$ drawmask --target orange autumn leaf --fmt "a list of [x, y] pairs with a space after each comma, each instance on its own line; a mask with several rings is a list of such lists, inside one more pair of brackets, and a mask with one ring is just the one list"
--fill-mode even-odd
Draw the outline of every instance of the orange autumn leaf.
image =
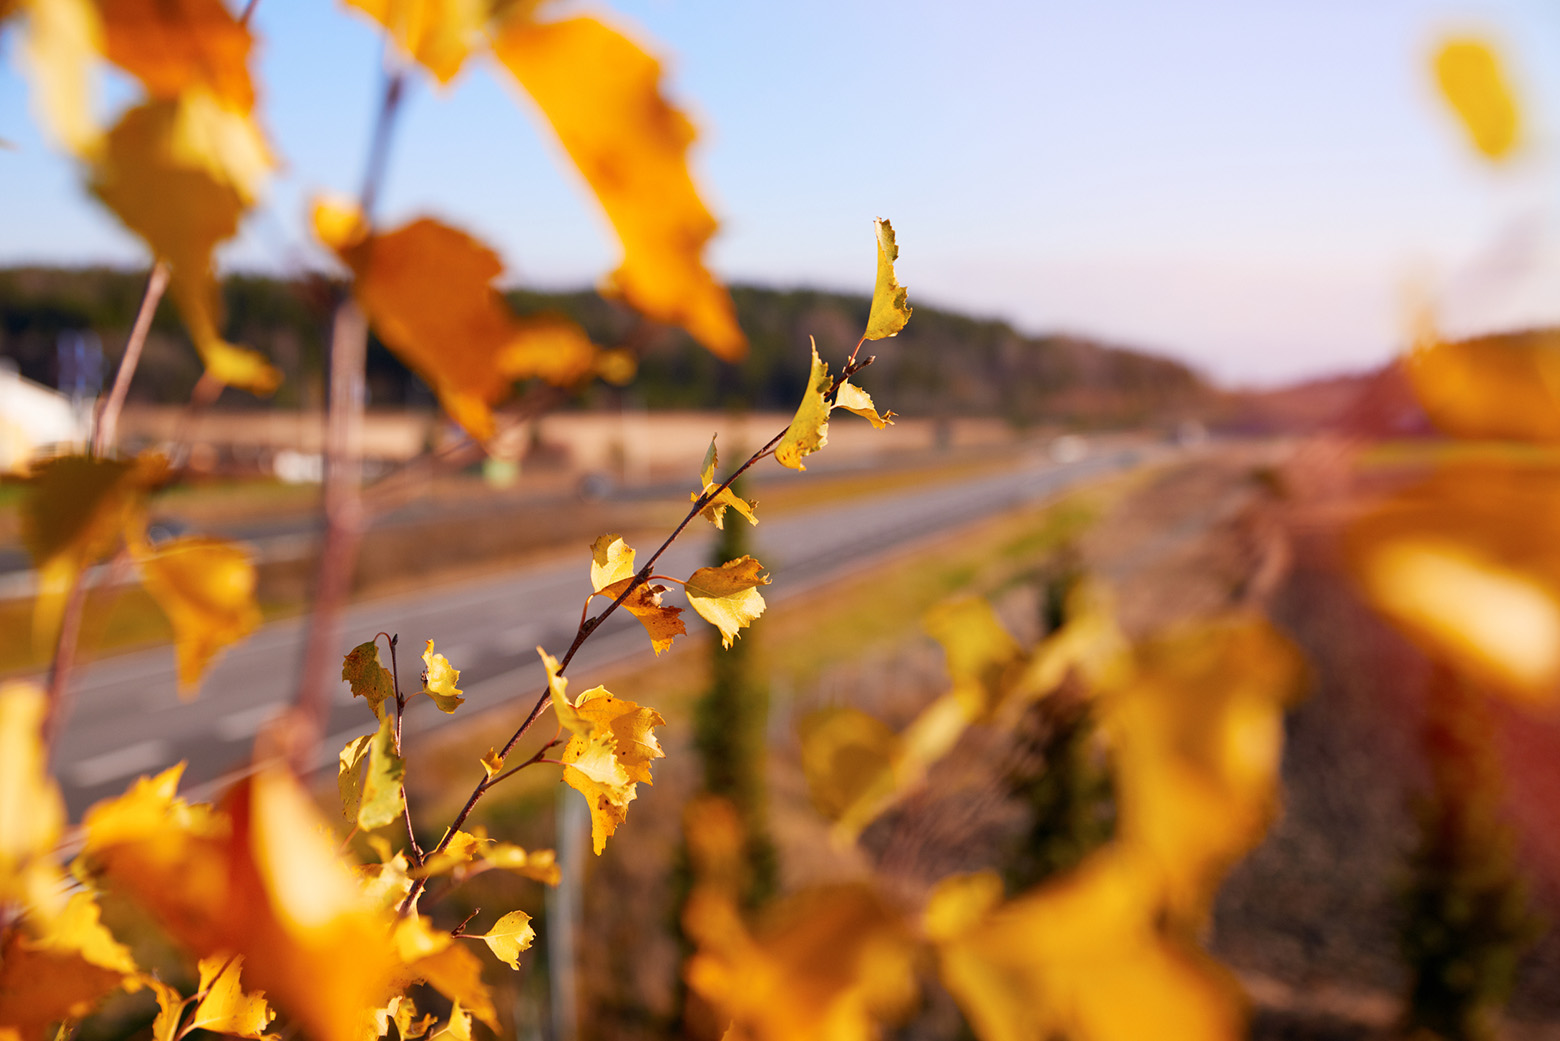
[[174, 795], [181, 767], [136, 783], [124, 796], [94, 805], [85, 818], [85, 864], [111, 886], [128, 894], [182, 944], [202, 956], [224, 952], [244, 955], [246, 981], [321, 1041], [356, 1041], [370, 1011], [388, 1001], [396, 964], [387, 919], [370, 904], [336, 849], [308, 794], [288, 773], [268, 766], [233, 786], [218, 809], [185, 803]]
[[[638, 618], [650, 636], [654, 653], [658, 655], [672, 645], [675, 636], [686, 634], [686, 627], [680, 616], [683, 609], [662, 604], [661, 595], [666, 589], [661, 585], [641, 584], [622, 602], [622, 607]], [[626, 578], [603, 588], [598, 594], [614, 599], [621, 595], [634, 579]]]
[[368, 234], [351, 207], [321, 202], [314, 209], [315, 234], [355, 273], [354, 294], [378, 334], [393, 351], [435, 390], [444, 409], [474, 437], [485, 441], [496, 432], [491, 408], [507, 396], [518, 379], [538, 377], [560, 386], [576, 382], [592, 372], [596, 348], [575, 324], [553, 316], [517, 319], [492, 283], [503, 271], [498, 255], [477, 240], [435, 220], [423, 218], [384, 234]]
[[719, 357], [733, 361], [745, 356], [746, 340], [737, 323], [731, 297], [703, 265], [702, 254], [717, 225], [699, 196], [688, 170], [687, 152], [696, 134], [691, 122], [662, 96], [660, 63], [623, 34], [589, 17], [539, 24], [523, 12], [507, 19], [494, 36], [493, 52], [536, 103], [600, 203], [624, 248], [622, 265], [607, 279], [607, 289], [654, 319], [681, 326]]
[[488, 17], [488, 4], [480, 0], [346, 0], [349, 5], [358, 9], [380, 24], [403, 51], [433, 74], [441, 84], [449, 84], [459, 72], [479, 38]]
[[1560, 442], [1560, 352], [1554, 331], [1534, 331], [1456, 341], [1444, 341], [1436, 333], [1428, 317], [1419, 318], [1414, 347], [1404, 355], [1400, 364], [1408, 375], [1416, 397], [1436, 426], [1453, 438], [1506, 439], [1549, 444]]
[[221, 0], [97, 0], [96, 6], [102, 22], [104, 57], [137, 78], [153, 98], [171, 99], [192, 88], [202, 86], [229, 105], [247, 112], [254, 105], [254, 93], [247, 66], [252, 41], [248, 30]]
[[39, 947], [29, 943], [19, 928], [10, 931], [0, 951], [0, 1038], [13, 1038], [19, 1041], [42, 1041], [55, 1035], [48, 1028], [59, 1021], [78, 1019], [90, 1013], [102, 999], [123, 985], [124, 973], [91, 964], [75, 952]]
[[146, 589], [166, 614], [173, 628], [181, 697], [193, 697], [207, 668], [223, 650], [248, 636], [260, 623], [260, 610], [255, 597], [257, 576], [249, 551], [236, 544], [210, 537], [185, 537], [154, 547], [133, 539], [130, 543]]

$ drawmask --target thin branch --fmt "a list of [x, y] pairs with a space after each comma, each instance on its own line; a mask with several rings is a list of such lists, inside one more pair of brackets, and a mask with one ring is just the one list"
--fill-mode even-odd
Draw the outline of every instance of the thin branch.
[[482, 910], [478, 907], [460, 923], [451, 930], [450, 935], [452, 938], [461, 937], [464, 933], [467, 926]]
[[170, 267], [165, 261], [158, 261], [153, 267], [119, 365], [111, 392], [98, 409], [92, 442], [92, 454], [101, 458], [115, 443], [117, 422], [157, 309], [170, 278]]
[[65, 603], [48, 676], [47, 691], [47, 712], [42, 729], [42, 738], [45, 749], [51, 757], [58, 737], [69, 714], [70, 681], [73, 670], [88, 587], [88, 575], [84, 569], [75, 577]]
[[258, 5], [259, 0], [248, 0], [239, 18], [240, 24], [247, 26], [251, 20], [254, 12]]

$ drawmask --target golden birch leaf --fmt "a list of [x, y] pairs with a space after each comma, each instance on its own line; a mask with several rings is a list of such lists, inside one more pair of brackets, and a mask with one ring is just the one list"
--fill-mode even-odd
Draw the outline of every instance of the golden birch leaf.
[[622, 535], [603, 535], [590, 545], [590, 586], [598, 593], [604, 592], [607, 587], [633, 577], [633, 547], [622, 540]]
[[727, 508], [733, 508], [751, 524], [758, 524], [755, 512], [757, 503], [737, 496], [729, 487], [716, 490], [720, 483], [713, 479], [718, 462], [715, 440], [713, 436], [700, 473], [701, 491], [690, 493], [690, 502], [697, 502], [702, 496], [714, 493], [714, 497], [701, 509], [701, 515], [707, 519], [718, 529], [723, 529], [724, 517]]
[[318, 200], [312, 213], [316, 236], [354, 273], [353, 294], [381, 339], [435, 391], [444, 410], [476, 439], [486, 441], [496, 432], [491, 407], [508, 397], [516, 380], [537, 376], [557, 385], [569, 385], [591, 374], [596, 348], [576, 325], [555, 317], [517, 319], [493, 284], [504, 268], [495, 252], [475, 239], [433, 219], [422, 218], [387, 233], [370, 235], [354, 207]]
[[698, 948], [684, 969], [689, 987], [732, 1024], [728, 1037], [793, 1041], [866, 1041], [879, 1036], [881, 1022], [894, 1020], [913, 1007], [916, 998], [915, 945], [896, 911], [869, 887], [855, 883], [805, 891], [783, 901], [766, 914], [764, 924], [750, 933], [744, 926], [730, 894], [699, 887], [685, 909], [684, 926]]
[[528, 850], [510, 843], [498, 842], [480, 851], [480, 856], [485, 864], [552, 886], [558, 885], [561, 880], [561, 869], [557, 863], [555, 850]]
[[429, 1036], [429, 1041], [472, 1041], [471, 1026], [472, 1015], [462, 1009], [460, 1001], [456, 999], [453, 1003], [449, 1019], [444, 1026]]
[[536, 935], [529, 915], [522, 911], [513, 911], [501, 917], [488, 932], [480, 937], [498, 958], [517, 971], [520, 967], [518, 959], [520, 952], [530, 948]]
[[1139, 647], [1135, 672], [1120, 688], [1098, 692], [1099, 723], [1112, 745], [1118, 842], [1140, 859], [1159, 887], [1159, 899], [1170, 921], [1201, 929], [1224, 873], [1262, 839], [1276, 807], [1285, 708], [1298, 692], [1304, 668], [1298, 652], [1263, 619], [1236, 616], [1182, 628]]
[[613, 740], [613, 755], [629, 778], [635, 782], [651, 783], [650, 763], [664, 755], [652, 728], [665, 725], [665, 720], [655, 710], [615, 696], [601, 686], [581, 694], [575, 706], [580, 716], [592, 722], [598, 732], [609, 733]]
[[199, 990], [204, 994], [188, 1025], [219, 1034], [251, 1039], [272, 1038], [278, 1036], [266, 1034], [266, 1028], [275, 1017], [261, 993], [247, 993], [241, 988], [240, 973], [243, 960], [240, 956], [219, 954], [200, 959], [199, 966]]
[[1440, 339], [1427, 315], [1419, 319], [1414, 347], [1400, 360], [1419, 402], [1439, 430], [1453, 437], [1476, 439], [1504, 439], [1551, 444], [1560, 442], [1560, 346], [1553, 331], [1534, 331], [1452, 342]]
[[262, 618], [255, 597], [257, 574], [249, 552], [237, 544], [210, 537], [184, 537], [153, 547], [136, 538], [129, 542], [145, 587], [168, 618], [174, 634], [181, 698], [194, 698], [204, 672], [222, 651], [251, 634]]
[[716, 355], [731, 362], [743, 357], [747, 348], [729, 295], [707, 270], [700, 258], [717, 225], [697, 194], [685, 156], [696, 134], [691, 122], [661, 96], [659, 63], [631, 40], [592, 18], [574, 18], [545, 25], [523, 15], [507, 18], [492, 40], [494, 53], [536, 103], [603, 208], [623, 247], [623, 264], [607, 279], [607, 290], [654, 319], [683, 327]]
[[169, 99], [201, 87], [231, 107], [247, 113], [254, 105], [254, 92], [247, 69], [251, 42], [249, 31], [220, 0], [99, 0], [97, 6], [103, 25], [104, 57], [136, 78], [152, 98]]
[[581, 694], [574, 708], [576, 726], [571, 728], [573, 735], [559, 759], [565, 764], [564, 780], [586, 797], [590, 807], [594, 853], [601, 854], [607, 839], [626, 818], [627, 804], [637, 797], [637, 782], [651, 783], [650, 761], [665, 756], [651, 730], [665, 721], [655, 711], [615, 697], [599, 686]]
[[162, 457], [149, 455], [137, 460], [109, 460], [86, 456], [61, 456], [38, 465], [30, 477], [21, 510], [21, 537], [38, 571], [38, 594], [34, 610], [34, 640], [41, 650], [53, 646], [66, 598], [84, 569], [112, 554], [141, 513], [147, 487], [162, 474]]
[[690, 604], [700, 615], [719, 629], [725, 647], [729, 648], [741, 630], [761, 615], [766, 605], [757, 587], [770, 581], [761, 564], [748, 555], [716, 567], [704, 567], [695, 571], [685, 583], [685, 592]]
[[351, 740], [343, 748], [338, 757], [338, 793], [345, 820], [357, 823], [362, 802], [363, 786], [362, 767], [376, 734], [365, 734]]
[[348, 683], [354, 697], [364, 697], [377, 719], [384, 715], [383, 703], [395, 698], [394, 674], [380, 662], [377, 639], [361, 643], [344, 657], [341, 679]]
[[22, 928], [9, 929], [0, 952], [0, 1038], [9, 1035], [22, 1041], [45, 1041], [56, 1036], [48, 1028], [61, 1021], [80, 1019], [93, 1011], [101, 1000], [124, 984], [124, 974], [90, 964], [75, 952], [36, 946], [28, 941]]
[[428, 695], [443, 713], [453, 713], [463, 702], [462, 691], [455, 686], [459, 679], [459, 670], [453, 668], [443, 655], [434, 653], [434, 641], [429, 639], [422, 657], [425, 664], [423, 693]]
[[359, 9], [381, 25], [404, 53], [432, 73], [441, 84], [447, 85], [456, 77], [479, 38], [487, 20], [488, 6], [483, 0], [347, 0], [348, 5]]
[[230, 952], [244, 955], [247, 980], [319, 1041], [358, 1041], [366, 1012], [387, 1002], [396, 968], [386, 915], [372, 905], [336, 850], [335, 837], [316, 812], [310, 796], [287, 772], [267, 766], [232, 787], [219, 810], [186, 804], [174, 796], [177, 770], [137, 782], [125, 796], [100, 803], [87, 812], [83, 855], [90, 868], [156, 919], [171, 937], [201, 956]]
[[235, 234], [241, 217], [255, 199], [273, 164], [265, 140], [247, 112], [229, 107], [205, 91], [190, 90], [173, 100], [154, 100], [129, 110], [107, 134], [91, 168], [89, 185], [93, 193], [159, 258], [171, 264], [171, 291], [208, 372], [215, 380], [263, 395], [272, 392], [280, 382], [280, 373], [255, 352], [226, 342], [220, 337], [221, 302], [212, 271], [214, 249]]
[[403, 990], [413, 982], [421, 981], [437, 990], [453, 1002], [470, 1008], [472, 1014], [497, 1031], [499, 1026], [490, 991], [482, 980], [482, 963], [476, 955], [453, 940], [447, 932], [434, 930], [426, 916], [412, 915], [398, 919], [394, 928], [393, 945], [401, 966], [396, 982], [398, 989]]
[[47, 769], [47, 754], [40, 735], [49, 706], [44, 692], [31, 683], [12, 681], [0, 684], [0, 904], [34, 906], [34, 913], [45, 912], [48, 919], [60, 910], [58, 898], [40, 904], [40, 899], [56, 887], [58, 872], [51, 857], [66, 820], [62, 798]]
[[1418, 647], [1487, 690], [1529, 710], [1549, 710], [1560, 701], [1560, 561], [1546, 532], [1560, 517], [1560, 489], [1548, 467], [1482, 461], [1444, 464], [1421, 481], [1400, 490], [1350, 524], [1345, 542], [1347, 567], [1370, 605]]
[[944, 648], [954, 694], [965, 707], [971, 720], [985, 718], [999, 705], [1005, 693], [1007, 673], [1021, 658], [1021, 647], [1002, 625], [988, 602], [976, 597], [964, 597], [939, 604], [926, 613], [922, 625]]
[[634, 576], [634, 551], [618, 534], [603, 534], [593, 544], [590, 574], [593, 590], [599, 594], [608, 586]]
[[933, 895], [927, 920], [938, 947], [940, 975], [981, 1041], [1026, 1041], [1046, 1037], [1066, 1037], [1080, 1041], [1130, 1041], [1162, 1035], [1166, 1024], [1175, 1024], [1175, 1036], [1202, 1041], [1232, 1041], [1245, 1036], [1240, 988], [1211, 959], [1158, 933], [1154, 926], [1154, 890], [1130, 860], [1111, 851], [1087, 861], [1082, 867], [985, 914], [985, 908], [1001, 891], [983, 877], [949, 880]]
[[881, 429], [892, 424], [895, 414], [891, 410], [879, 415], [871, 398], [867, 393], [846, 380], [839, 387], [833, 407], [841, 408], [867, 419], [874, 428]]
[[356, 821], [360, 828], [371, 831], [389, 824], [401, 818], [404, 802], [403, 782], [405, 767], [403, 760], [395, 752], [395, 715], [386, 712], [379, 729], [368, 744], [367, 763]]
[[822, 814], [839, 824], [843, 834], [854, 836], [891, 803], [898, 791], [896, 771], [901, 749], [899, 734], [882, 721], [857, 709], [841, 706], [810, 712], [798, 724], [803, 769], [812, 802]]
[[884, 218], [874, 222], [877, 244], [877, 267], [876, 280], [865, 337], [872, 340], [895, 336], [905, 326], [913, 310], [907, 305], [907, 290], [897, 282], [893, 266], [898, 257], [898, 249], [890, 222]]
[[1485, 41], [1469, 38], [1457, 38], [1444, 43], [1434, 56], [1434, 71], [1438, 85], [1445, 99], [1459, 117], [1477, 150], [1490, 159], [1497, 161], [1508, 157], [1517, 145], [1520, 132], [1520, 114], [1516, 100], [1493, 48]]
[[140, 981], [142, 985], [151, 990], [158, 1005], [158, 1011], [152, 1024], [152, 1041], [175, 1041], [182, 1019], [185, 1008], [193, 998], [185, 998], [177, 990], [154, 977], [143, 976]]
[[[686, 633], [686, 628], [680, 617], [683, 609], [663, 605], [661, 596], [665, 591], [665, 586], [641, 584], [623, 601], [622, 606], [636, 617], [643, 625], [651, 639], [654, 652], [658, 655], [672, 644], [674, 637]], [[600, 590], [599, 594], [616, 600], [633, 580], [631, 576], [613, 583]]]
[[827, 365], [819, 356], [813, 340], [811, 368], [807, 389], [793, 420], [775, 451], [775, 459], [786, 467], [797, 470], [806, 470], [802, 460], [805, 456], [817, 451], [827, 444], [828, 417], [830, 406], [825, 397], [831, 386]]
[[491, 779], [503, 770], [504, 758], [491, 746], [487, 753], [480, 758], [480, 762], [488, 779]]
[[90, 0], [25, 0], [26, 24], [21, 50], [43, 122], [65, 148], [78, 156], [88, 156], [96, 146], [102, 132], [92, 111], [97, 60], [103, 49], [103, 30], [97, 4]]

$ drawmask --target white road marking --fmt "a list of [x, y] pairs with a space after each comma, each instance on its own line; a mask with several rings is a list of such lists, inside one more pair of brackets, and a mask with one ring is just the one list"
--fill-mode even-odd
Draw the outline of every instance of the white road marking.
[[76, 787], [88, 787], [166, 765], [172, 757], [173, 750], [169, 742], [159, 739], [151, 739], [78, 761], [65, 770]]
[[263, 725], [275, 718], [286, 707], [281, 703], [274, 702], [253, 706], [220, 718], [213, 729], [216, 736], [221, 740], [227, 742], [253, 737]]

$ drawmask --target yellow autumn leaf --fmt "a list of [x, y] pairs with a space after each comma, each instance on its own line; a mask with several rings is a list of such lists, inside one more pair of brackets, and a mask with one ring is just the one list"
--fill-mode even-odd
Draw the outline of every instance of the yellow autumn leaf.
[[802, 458], [826, 446], [830, 406], [825, 396], [832, 385], [827, 366], [818, 355], [815, 341], [813, 341], [811, 368], [807, 389], [792, 421], [774, 453], [776, 460], [786, 467], [797, 470], [806, 470]]
[[557, 862], [555, 850], [527, 850], [511, 843], [497, 842], [481, 851], [479, 855], [484, 863], [496, 868], [549, 885], [556, 886], [561, 880], [561, 870]]
[[413, 914], [396, 920], [393, 936], [393, 947], [400, 966], [395, 981], [397, 990], [403, 990], [412, 983], [420, 981], [432, 987], [459, 1006], [464, 1004], [478, 1018], [497, 1032], [499, 1025], [490, 990], [482, 980], [482, 964], [477, 956], [451, 938], [447, 932], [433, 929], [427, 917]]
[[459, 680], [459, 670], [453, 668], [444, 655], [433, 653], [434, 641], [429, 639], [422, 656], [424, 663], [424, 689], [420, 692], [428, 695], [444, 713], [453, 713], [463, 702], [462, 692], [456, 685]]
[[386, 826], [402, 816], [404, 805], [403, 781], [405, 770], [405, 763], [395, 752], [395, 717], [387, 711], [378, 730], [370, 739], [366, 755], [367, 766], [364, 775], [356, 818], [358, 827], [369, 831]]
[[240, 956], [218, 954], [199, 959], [199, 990], [203, 995], [188, 1025], [214, 1033], [252, 1039], [277, 1037], [266, 1033], [266, 1028], [275, 1017], [261, 993], [245, 993], [240, 977], [243, 960]]
[[596, 348], [576, 325], [554, 316], [517, 319], [493, 283], [504, 270], [497, 255], [478, 240], [427, 217], [382, 234], [368, 234], [355, 208], [321, 200], [312, 211], [315, 234], [354, 273], [353, 293], [380, 338], [435, 391], [444, 410], [477, 440], [491, 439], [496, 429], [491, 408], [509, 395], [515, 381], [536, 376], [557, 385], [570, 385], [591, 374]]
[[1235, 1041], [1245, 1035], [1239, 987], [1212, 960], [1155, 930], [1155, 892], [1130, 859], [1107, 850], [1055, 882], [1045, 884], [991, 910], [1002, 889], [991, 875], [947, 879], [933, 896], [928, 911], [928, 929], [938, 948], [940, 975], [981, 1041], [1032, 1041], [1037, 1038], [1066, 1037], [1074, 1041], [1131, 1041], [1163, 1035], [1172, 1024], [1174, 1036], [1192, 1041]]
[[338, 795], [344, 817], [348, 822], [357, 823], [362, 800], [363, 778], [362, 767], [375, 734], [365, 734], [350, 740], [338, 755]]
[[262, 394], [271, 393], [281, 381], [280, 373], [255, 352], [226, 342], [220, 336], [221, 302], [211, 267], [216, 246], [236, 235], [240, 218], [256, 198], [273, 164], [263, 137], [247, 111], [232, 108], [204, 90], [187, 90], [174, 99], [149, 101], [126, 112], [106, 136], [91, 166], [89, 186], [94, 194], [159, 258], [171, 264], [171, 291], [209, 375], [220, 382]]
[[471, 1026], [472, 1016], [462, 1009], [460, 1001], [456, 999], [452, 1005], [450, 1017], [444, 1026], [429, 1036], [429, 1041], [472, 1041]]
[[[672, 644], [674, 636], [686, 634], [685, 625], [680, 617], [683, 609], [663, 605], [661, 595], [665, 590], [665, 586], [641, 584], [623, 600], [622, 607], [634, 615], [643, 625], [651, 639], [653, 649], [657, 656]], [[626, 578], [605, 587], [598, 594], [616, 600], [634, 579]]]
[[93, 1011], [101, 1000], [124, 983], [124, 974], [91, 964], [74, 951], [54, 949], [29, 943], [22, 929], [10, 929], [0, 947], [0, 1038], [14, 1038], [20, 1041], [45, 1041], [56, 1036], [49, 1028], [60, 1021], [80, 1019]]
[[101, 132], [93, 110], [96, 67], [104, 46], [102, 22], [94, 0], [24, 0], [21, 8], [27, 15], [21, 50], [41, 118], [65, 148], [78, 156], [88, 155], [96, 148]]
[[491, 779], [503, 770], [504, 758], [491, 746], [487, 753], [480, 757], [480, 762], [487, 778]]
[[99, 0], [96, 6], [102, 21], [103, 56], [137, 79], [152, 98], [171, 99], [201, 87], [233, 108], [247, 113], [254, 105], [254, 92], [247, 69], [251, 42], [249, 30], [218, 0]]
[[501, 917], [488, 932], [479, 936], [500, 960], [518, 971], [519, 967], [519, 953], [530, 948], [536, 935], [529, 915], [522, 911], [513, 911]]
[[720, 483], [713, 478], [719, 461], [713, 436], [700, 472], [701, 491], [690, 493], [690, 502], [696, 502], [703, 496], [714, 494], [701, 511], [701, 516], [707, 519], [718, 529], [723, 529], [725, 512], [728, 507], [734, 509], [750, 523], [754, 525], [758, 523], [755, 513], [757, 503], [737, 496], [730, 488], [719, 488]]
[[833, 408], [841, 408], [867, 419], [874, 428], [882, 429], [891, 424], [896, 413], [889, 411], [879, 414], [870, 396], [855, 385], [845, 380], [838, 389]]
[[1195, 928], [1204, 922], [1223, 874], [1262, 839], [1276, 806], [1285, 709], [1298, 694], [1304, 666], [1296, 649], [1261, 618], [1238, 615], [1183, 627], [1139, 646], [1133, 673], [1120, 687], [1097, 693], [1099, 725], [1111, 743], [1119, 841], [1155, 875], [1169, 920]]
[[696, 570], [685, 583], [684, 589], [691, 607], [720, 631], [724, 647], [729, 648], [741, 631], [764, 612], [766, 605], [757, 587], [771, 582], [761, 563], [746, 555], [715, 568], [705, 567]]
[[386, 913], [374, 907], [336, 851], [334, 837], [314, 809], [312, 798], [292, 776], [271, 765], [236, 783], [217, 809], [186, 804], [175, 796], [178, 769], [138, 782], [123, 796], [97, 804], [86, 813], [83, 858], [86, 869], [132, 898], [175, 939], [201, 957], [226, 952], [244, 955], [246, 979], [311, 1036], [325, 1041], [357, 1041], [367, 1012], [387, 1002], [397, 969]]
[[260, 624], [261, 616], [256, 597], [257, 572], [247, 549], [221, 539], [194, 536], [181, 538], [152, 547], [139, 539], [130, 540], [131, 551], [141, 572], [142, 583], [167, 616], [173, 629], [181, 697], [191, 698], [198, 692], [200, 680], [216, 656], [228, 647], [248, 636]]
[[1560, 520], [1560, 480], [1548, 465], [1487, 462], [1445, 464], [1420, 482], [1400, 490], [1350, 525], [1345, 542], [1347, 566], [1371, 605], [1421, 649], [1493, 692], [1527, 708], [1550, 707], [1560, 701], [1560, 555], [1548, 534]]
[[186, 998], [176, 989], [151, 976], [143, 976], [140, 981], [142, 985], [151, 991], [158, 1005], [158, 1011], [152, 1023], [152, 1041], [175, 1041], [180, 1027], [185, 1009], [193, 998]]
[[600, 593], [608, 586], [632, 577], [635, 573], [634, 564], [634, 551], [618, 534], [603, 534], [593, 543], [590, 575], [593, 591]]
[[591, 18], [574, 18], [541, 25], [521, 11], [505, 20], [493, 37], [493, 52], [538, 106], [601, 205], [621, 242], [624, 260], [607, 281], [607, 289], [653, 319], [681, 326], [718, 356], [731, 362], [745, 355], [746, 340], [738, 325], [730, 296], [703, 265], [702, 254], [717, 225], [699, 197], [688, 170], [687, 151], [696, 134], [690, 121], [662, 97], [660, 64], [627, 37]]
[[38, 592], [34, 610], [34, 640], [40, 651], [49, 648], [55, 639], [66, 598], [83, 571], [111, 554], [120, 543], [126, 530], [133, 530], [139, 520], [148, 486], [161, 476], [163, 466], [161, 456], [145, 456], [138, 460], [111, 460], [81, 455], [55, 457], [33, 468], [21, 508], [22, 539], [38, 573]]
[[1520, 135], [1520, 116], [1517, 102], [1494, 50], [1486, 41], [1470, 38], [1456, 38], [1446, 42], [1436, 52], [1433, 63], [1437, 83], [1445, 99], [1460, 119], [1477, 150], [1490, 159], [1498, 161], [1509, 156], [1516, 146]]
[[898, 258], [898, 249], [890, 221], [878, 218], [874, 223], [877, 246], [877, 273], [865, 338], [871, 340], [895, 336], [906, 324], [913, 311], [907, 304], [907, 291], [897, 281], [893, 265]]
[[893, 800], [899, 789], [897, 769], [901, 752], [900, 735], [880, 720], [855, 708], [840, 706], [813, 711], [802, 718], [798, 725], [802, 764], [812, 802], [819, 811], [837, 823], [843, 834], [854, 837]]
[[557, 885], [561, 877], [553, 850], [527, 850], [511, 843], [497, 841], [488, 837], [485, 828], [478, 826], [471, 831], [457, 831], [440, 854], [429, 857], [414, 875], [420, 877], [450, 874], [458, 883], [478, 870], [500, 869], [550, 885]]
[[914, 944], [898, 914], [870, 887], [856, 883], [804, 891], [775, 905], [751, 932], [742, 921], [730, 894], [715, 887], [697, 887], [684, 912], [684, 929], [696, 945], [696, 953], [685, 963], [684, 976], [689, 988], [731, 1024], [726, 1037], [772, 1041], [868, 1041], [879, 1036], [878, 1024], [906, 1013], [916, 1000]]
[[1418, 401], [1438, 428], [1452, 437], [1504, 439], [1550, 444], [1560, 443], [1560, 341], [1553, 330], [1540, 330], [1445, 342], [1436, 333], [1428, 316], [1418, 317], [1414, 346], [1401, 361]]
[[63, 899], [57, 895], [59, 874], [51, 856], [66, 821], [62, 795], [47, 770], [47, 754], [42, 742], [42, 729], [49, 707], [44, 692], [30, 683], [11, 681], [0, 684], [0, 903], [31, 907], [34, 914], [52, 920], [63, 908]]
[[466, 59], [478, 42], [488, 16], [488, 4], [482, 0], [345, 0], [349, 5], [362, 11], [381, 25], [404, 53], [430, 71], [442, 85], [450, 83], [460, 71]]
[[354, 697], [364, 697], [377, 719], [384, 715], [383, 703], [396, 697], [393, 674], [379, 659], [377, 639], [360, 644], [344, 657], [341, 679], [348, 683]]
[[628, 803], [637, 797], [637, 782], [651, 783], [650, 762], [665, 755], [652, 731], [666, 721], [654, 710], [614, 696], [603, 687], [592, 688], [571, 702], [566, 694], [567, 680], [560, 675], [557, 660], [538, 647], [548, 677], [550, 696], [559, 721], [572, 735], [559, 759], [565, 764], [564, 780], [587, 798], [592, 818], [593, 849], [600, 855], [607, 839], [626, 817]]
[[999, 706], [1006, 692], [1010, 669], [1021, 662], [1022, 652], [1017, 642], [1002, 625], [989, 603], [977, 597], [963, 597], [939, 604], [927, 612], [923, 619], [923, 627], [944, 649], [954, 694], [965, 707], [971, 721], [985, 718]]

